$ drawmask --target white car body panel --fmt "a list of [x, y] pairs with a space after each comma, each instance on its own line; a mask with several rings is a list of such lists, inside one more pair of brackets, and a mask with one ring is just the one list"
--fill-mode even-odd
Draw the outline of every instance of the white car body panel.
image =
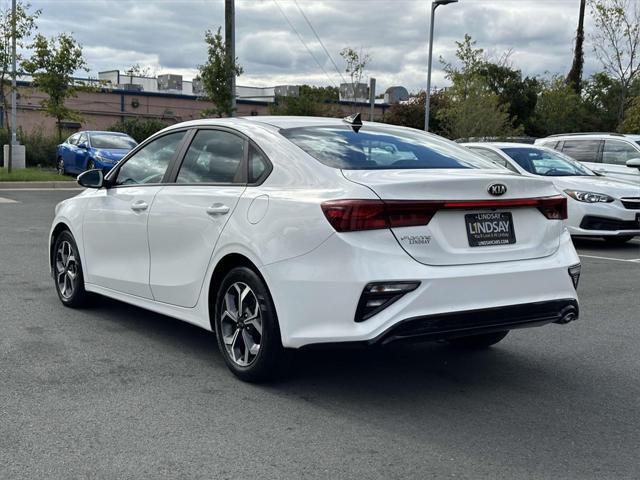
[[[542, 177], [526, 171], [505, 152], [501, 148], [515, 147], [547, 149], [555, 153], [555, 150], [537, 145], [510, 143], [470, 143], [465, 145], [469, 147], [479, 147], [490, 150], [499, 155], [524, 177], [543, 178], [550, 180], [563, 195], [567, 197], [568, 217], [565, 224], [571, 235], [578, 236], [594, 236], [598, 237], [613, 236], [640, 235], [640, 228], [616, 230], [602, 230], [584, 229], [580, 227], [583, 218], [587, 215], [602, 217], [631, 222], [635, 220], [640, 212], [640, 208], [636, 209], [626, 208], [620, 199], [640, 199], [640, 185], [607, 176], [556, 176]], [[616, 199], [610, 203], [591, 203], [581, 202], [572, 198], [566, 194], [564, 190], [575, 190], [599, 193], [608, 195]], [[579, 162], [587, 167], [587, 162]]]
[[[468, 211], [438, 211], [430, 235], [448, 237], [445, 242], [413, 251], [396, 238], [403, 230], [424, 234], [422, 227], [337, 233], [323, 215], [320, 203], [338, 199], [469, 199], [474, 200], [491, 198], [486, 188], [497, 181], [509, 187], [504, 199], [554, 196], [559, 194], [549, 181], [524, 178], [498, 169], [489, 171], [343, 171], [323, 165], [279, 134], [277, 127], [259, 123], [270, 118], [253, 119], [202, 120], [184, 123], [179, 126], [223, 125], [250, 137], [270, 159], [274, 169], [262, 185], [141, 185], [88, 190], [58, 205], [51, 234], [63, 224], [73, 233], [83, 262], [85, 289], [211, 330], [210, 289], [217, 265], [230, 255], [242, 256], [254, 265], [270, 290], [275, 305], [284, 346], [295, 348], [317, 343], [373, 340], [387, 329], [411, 317], [563, 299], [578, 300], [568, 269], [580, 261], [560, 220], [548, 220], [534, 208], [513, 209], [517, 244], [469, 249], [460, 215]], [[354, 322], [354, 312], [366, 283], [391, 280], [421, 281], [419, 288], [364, 322]], [[277, 121], [296, 125], [323, 125], [337, 120], [286, 118]], [[208, 215], [207, 208], [221, 204], [230, 208], [226, 214]], [[135, 212], [130, 208], [140, 200], [147, 202], [147, 209]]]

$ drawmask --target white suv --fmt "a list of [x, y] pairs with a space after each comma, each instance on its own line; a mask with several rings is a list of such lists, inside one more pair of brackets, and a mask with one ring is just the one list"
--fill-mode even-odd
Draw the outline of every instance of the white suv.
[[640, 135], [626, 135], [614, 133], [577, 133], [573, 134], [559, 134], [536, 140], [535, 144], [555, 149], [583, 163], [596, 172], [620, 179], [640, 183]]

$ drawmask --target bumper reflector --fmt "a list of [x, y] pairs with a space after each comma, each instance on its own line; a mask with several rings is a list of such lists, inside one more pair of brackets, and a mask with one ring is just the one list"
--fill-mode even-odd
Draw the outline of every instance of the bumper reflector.
[[360, 298], [357, 308], [355, 318], [355, 322], [361, 322], [366, 320], [392, 304], [407, 293], [413, 291], [420, 285], [420, 281], [404, 281], [402, 282], [380, 282], [370, 283], [366, 285]]
[[575, 264], [577, 265], [570, 266], [568, 269], [569, 276], [571, 277], [573, 284], [574, 288], [577, 289], [581, 272], [581, 264]]

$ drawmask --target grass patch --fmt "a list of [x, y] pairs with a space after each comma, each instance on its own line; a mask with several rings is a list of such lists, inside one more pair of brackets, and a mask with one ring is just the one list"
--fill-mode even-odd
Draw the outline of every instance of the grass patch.
[[18, 182], [23, 181], [64, 181], [75, 182], [74, 177], [59, 175], [54, 171], [45, 169], [35, 168], [15, 169], [12, 170], [11, 174], [8, 174], [6, 168], [0, 168], [0, 182], [5, 182], [14, 181]]

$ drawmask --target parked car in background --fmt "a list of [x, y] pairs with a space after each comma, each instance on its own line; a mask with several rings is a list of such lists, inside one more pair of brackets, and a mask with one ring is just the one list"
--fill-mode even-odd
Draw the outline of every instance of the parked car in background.
[[58, 204], [50, 235], [50, 264], [57, 292], [63, 305], [74, 307], [88, 300], [87, 292], [95, 292], [216, 331], [219, 350], [231, 372], [252, 382], [272, 376], [286, 360], [286, 350], [332, 343], [381, 344], [404, 340], [447, 340], [454, 345], [478, 348], [496, 344], [512, 329], [572, 321], [578, 317], [577, 286], [580, 262], [564, 224], [567, 201], [548, 180], [513, 174], [448, 140], [413, 129], [359, 121], [359, 116], [346, 119], [283, 116], [196, 120], [174, 125], [145, 140], [104, 177], [101, 170], [88, 171], [77, 179], [87, 190]]
[[570, 233], [575, 236], [592, 236], [601, 237], [610, 242], [623, 243], [640, 234], [640, 185], [597, 174], [584, 165], [561, 153], [545, 147], [508, 143], [471, 143], [464, 146], [523, 176], [548, 178], [568, 199], [568, 217], [565, 222]]
[[57, 147], [57, 171], [61, 174], [71, 173], [76, 174], [93, 169], [101, 169], [106, 173], [131, 150], [137, 145], [136, 141], [124, 133], [101, 131], [82, 131], [74, 134]]
[[594, 171], [612, 177], [640, 183], [640, 135], [626, 135], [614, 133], [577, 133], [554, 135], [536, 140], [535, 144], [555, 149], [585, 164]]

